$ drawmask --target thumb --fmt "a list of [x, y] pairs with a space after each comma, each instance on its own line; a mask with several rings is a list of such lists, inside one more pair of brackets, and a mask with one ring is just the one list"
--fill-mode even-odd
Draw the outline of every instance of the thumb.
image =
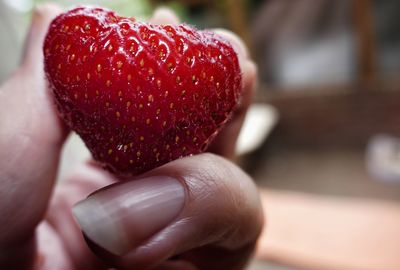
[[[213, 246], [219, 249], [232, 251], [241, 250], [245, 247], [252, 247], [260, 232], [263, 221], [261, 207], [256, 187], [249, 177], [231, 162], [210, 153], [181, 159], [160, 167], [136, 180], [114, 184], [93, 194], [75, 206], [73, 211], [86, 237], [99, 247], [95, 251], [104, 258], [108, 252], [111, 263], [122, 268], [132, 268], [145, 269], [159, 265], [169, 258], [206, 246]], [[243, 252], [238, 256], [223, 256], [221, 251], [219, 260], [204, 260], [213, 263], [220, 263], [218, 267], [209, 264], [205, 269], [225, 269], [233, 261], [237, 264], [246, 262], [251, 252]], [[199, 256], [191, 253], [188, 260], [197, 265]]]

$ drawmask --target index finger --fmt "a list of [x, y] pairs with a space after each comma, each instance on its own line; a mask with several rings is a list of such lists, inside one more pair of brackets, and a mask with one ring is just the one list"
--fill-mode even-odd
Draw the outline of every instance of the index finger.
[[9, 254], [9, 246], [15, 246], [16, 242], [24, 247], [26, 241], [31, 241], [36, 226], [44, 215], [54, 182], [62, 143], [66, 135], [66, 131], [56, 114], [45, 83], [43, 71], [42, 43], [49, 23], [60, 11], [57, 7], [48, 5], [37, 8], [34, 14], [26, 45], [26, 52], [21, 66], [6, 83], [1, 86], [0, 93], [0, 203], [0, 247], [6, 247], [8, 250], [0, 250], [1, 255], [6, 254], [5, 258], [11, 258], [13, 254]]

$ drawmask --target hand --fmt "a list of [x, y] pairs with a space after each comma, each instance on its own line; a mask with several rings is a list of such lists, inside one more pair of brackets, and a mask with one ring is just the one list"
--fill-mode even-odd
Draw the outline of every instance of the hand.
[[[122, 182], [92, 162], [83, 164], [80, 170], [64, 181], [53, 191], [61, 149], [69, 131], [58, 118], [44, 79], [42, 57], [42, 43], [51, 19], [61, 11], [57, 7], [48, 5], [36, 9], [27, 40], [25, 52], [21, 66], [0, 89], [0, 269], [107, 269], [109, 265], [124, 269], [237, 269], [243, 268], [253, 251], [263, 224], [263, 215], [257, 189], [251, 179], [233, 163], [214, 154], [232, 157], [234, 144], [246, 110], [249, 105], [256, 78], [256, 68], [248, 58], [246, 50], [239, 39], [225, 31], [221, 33], [231, 40], [239, 55], [244, 81], [244, 99], [232, 122], [219, 136], [211, 148], [215, 154], [207, 153], [174, 161], [138, 177]], [[178, 23], [177, 18], [167, 10], [158, 10], [151, 20], [158, 23]], [[74, 221], [73, 212], [80, 226]], [[73, 205], [82, 200], [72, 209]]]

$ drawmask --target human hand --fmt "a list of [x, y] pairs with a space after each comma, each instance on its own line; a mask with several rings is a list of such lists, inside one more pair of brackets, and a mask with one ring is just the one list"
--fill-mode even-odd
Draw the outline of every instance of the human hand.
[[[61, 148], [69, 132], [58, 118], [45, 82], [43, 72], [42, 43], [51, 19], [61, 11], [57, 7], [47, 5], [36, 10], [27, 40], [25, 52], [21, 66], [0, 89], [0, 251], [0, 269], [107, 269], [109, 265], [124, 269], [242, 269], [253, 251], [263, 224], [263, 216], [257, 189], [251, 179], [233, 163], [217, 155], [232, 157], [235, 142], [246, 110], [249, 105], [256, 78], [256, 68], [250, 60], [242, 43], [232, 34], [219, 30], [221, 34], [231, 40], [239, 55], [245, 88], [243, 101], [234, 118], [217, 138], [209, 150], [215, 154], [207, 153], [174, 161], [140, 176], [121, 182], [92, 162], [82, 164], [80, 170], [64, 181], [53, 191]], [[177, 18], [169, 11], [161, 10], [156, 12], [151, 20], [156, 23], [178, 23]], [[74, 204], [92, 194], [80, 203], [71, 211]], [[72, 214], [80, 224], [79, 228]], [[83, 231], [87, 242], [82, 236]]]

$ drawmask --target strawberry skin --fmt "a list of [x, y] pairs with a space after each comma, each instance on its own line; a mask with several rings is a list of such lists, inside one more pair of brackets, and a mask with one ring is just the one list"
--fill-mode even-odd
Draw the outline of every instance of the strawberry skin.
[[242, 88], [242, 80], [237, 55], [229, 43], [220, 37], [208, 31], [199, 31], [187, 25], [154, 25], [138, 22], [133, 19], [117, 16], [114, 12], [99, 8], [79, 7], [62, 14], [52, 21], [44, 43], [44, 56], [45, 72], [61, 116], [70, 128], [79, 134], [95, 158], [108, 169], [120, 175], [134, 175], [144, 172], [178, 158], [199, 153], [205, 151], [212, 140], [230, 118], [239, 101]]

